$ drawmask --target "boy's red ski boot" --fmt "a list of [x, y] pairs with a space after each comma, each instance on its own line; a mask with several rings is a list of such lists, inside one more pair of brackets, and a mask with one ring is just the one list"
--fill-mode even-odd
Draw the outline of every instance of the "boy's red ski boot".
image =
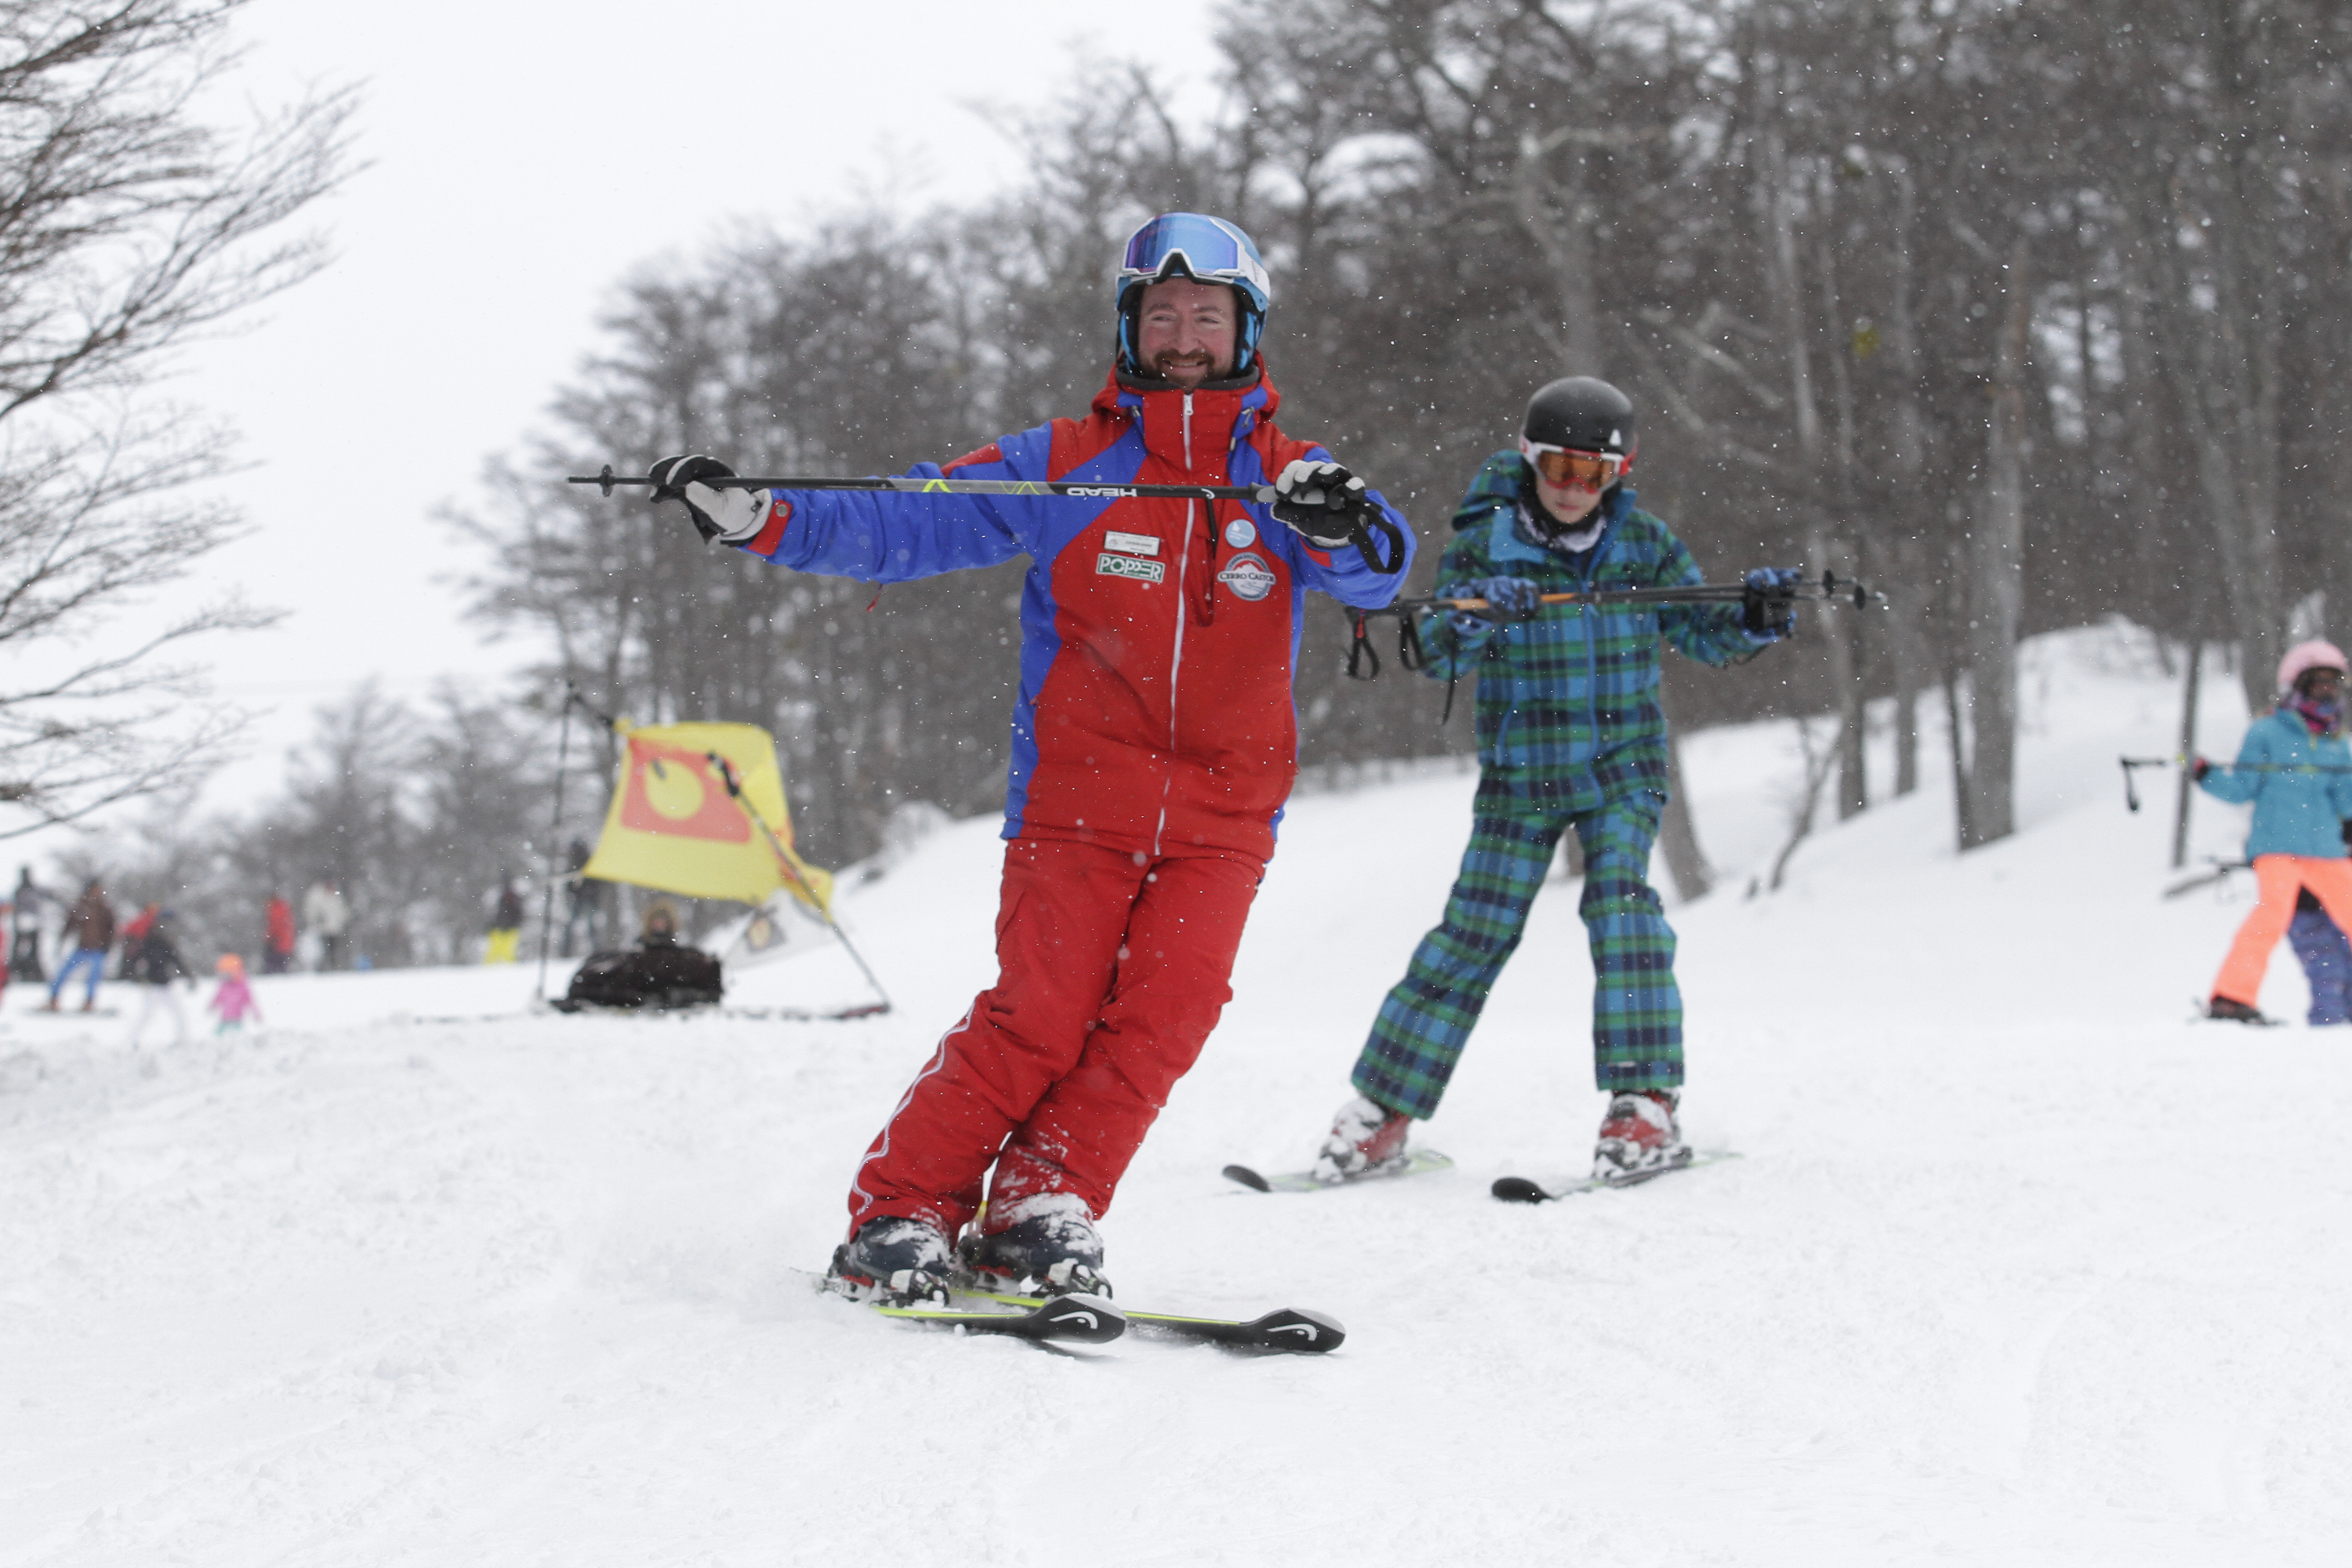
[[1692, 1152], [1681, 1139], [1676, 1115], [1679, 1089], [1622, 1091], [1612, 1098], [1598, 1136], [1592, 1167], [1595, 1179], [1606, 1183], [1624, 1183], [1688, 1163]]
[[1338, 1184], [1381, 1173], [1405, 1162], [1407, 1140], [1412, 1119], [1360, 1095], [1343, 1105], [1337, 1113], [1331, 1131], [1318, 1153], [1311, 1173], [1318, 1181]]

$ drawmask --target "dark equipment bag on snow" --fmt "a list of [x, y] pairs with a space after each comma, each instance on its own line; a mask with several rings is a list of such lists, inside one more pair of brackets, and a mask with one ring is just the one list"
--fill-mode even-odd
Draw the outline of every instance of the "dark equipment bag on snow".
[[719, 1004], [723, 996], [720, 960], [698, 949], [681, 945], [648, 945], [627, 950], [593, 953], [581, 965], [558, 1007], [570, 1012], [584, 1006], [667, 1009]]

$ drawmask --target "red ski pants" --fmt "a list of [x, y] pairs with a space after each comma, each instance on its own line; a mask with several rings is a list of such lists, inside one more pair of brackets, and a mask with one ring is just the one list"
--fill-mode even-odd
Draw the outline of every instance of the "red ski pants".
[[2252, 863], [2258, 888], [2258, 903], [2241, 925], [2211, 994], [2255, 1006], [2271, 956], [2294, 919], [2299, 890], [2307, 886], [2336, 925], [2352, 933], [2352, 859], [2271, 854], [2255, 857]]
[[1229, 974], [1264, 864], [1247, 856], [1211, 854], [1154, 859], [1077, 842], [1017, 839], [1008, 844], [996, 931], [1000, 977], [944, 1037], [862, 1162], [849, 1196], [851, 1232], [883, 1215], [923, 1218], [953, 1237], [976, 1215], [991, 1164], [990, 1216], [996, 1229], [1015, 1222], [1024, 1201], [1052, 1193], [1076, 1194], [1097, 1218], [1108, 1210], [1118, 1183], [1177, 1080], [1191, 1068], [1230, 996]]

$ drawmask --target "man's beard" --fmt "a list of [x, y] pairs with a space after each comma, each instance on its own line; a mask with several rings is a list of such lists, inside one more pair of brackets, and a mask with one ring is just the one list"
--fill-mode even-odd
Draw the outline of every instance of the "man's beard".
[[1230, 367], [1220, 365], [1215, 359], [1204, 352], [1195, 351], [1185, 353], [1164, 351], [1153, 359], [1150, 367], [1152, 375], [1164, 380], [1173, 380], [1172, 369], [1198, 367], [1206, 371], [1204, 380], [1215, 380], [1231, 374]]

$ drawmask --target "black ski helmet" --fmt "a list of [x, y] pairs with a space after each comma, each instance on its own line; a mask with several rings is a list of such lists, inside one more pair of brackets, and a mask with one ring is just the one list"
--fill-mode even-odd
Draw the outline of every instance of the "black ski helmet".
[[1528, 444], [1617, 456], [1622, 459], [1621, 474], [1631, 469], [1638, 446], [1635, 409], [1628, 398], [1612, 384], [1594, 377], [1578, 376], [1552, 381], [1535, 393], [1528, 405], [1521, 437]]

